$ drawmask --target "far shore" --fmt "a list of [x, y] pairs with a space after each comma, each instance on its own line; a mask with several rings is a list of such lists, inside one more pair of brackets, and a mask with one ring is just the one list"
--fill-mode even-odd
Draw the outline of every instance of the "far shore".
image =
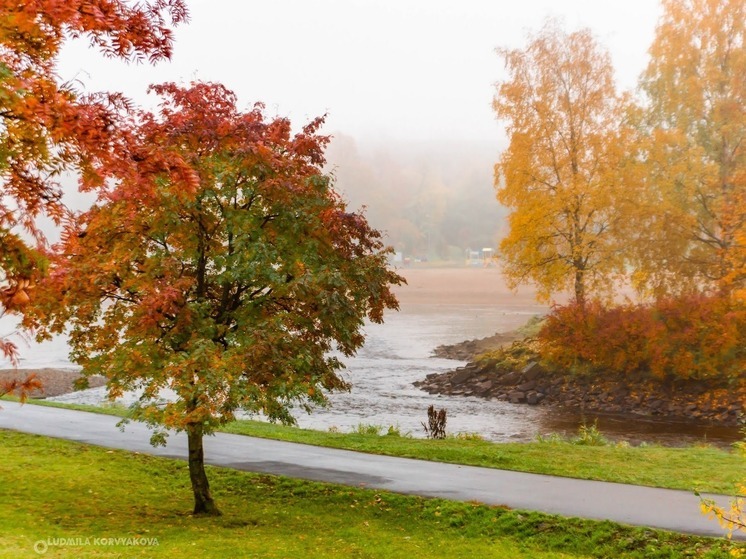
[[507, 286], [499, 267], [428, 268], [423, 267], [397, 268], [397, 272], [407, 280], [407, 285], [397, 286], [394, 290], [403, 309], [409, 305], [490, 305], [509, 301], [514, 304], [529, 305], [536, 304], [535, 292], [532, 288], [522, 287], [514, 292]]

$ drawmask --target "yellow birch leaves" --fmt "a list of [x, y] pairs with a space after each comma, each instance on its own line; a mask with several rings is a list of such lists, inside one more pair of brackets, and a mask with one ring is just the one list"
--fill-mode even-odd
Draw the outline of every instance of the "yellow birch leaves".
[[498, 118], [506, 123], [510, 144], [495, 167], [497, 199], [512, 210], [509, 219], [510, 231], [500, 245], [506, 277], [513, 286], [526, 281], [536, 284], [540, 298], [547, 300], [555, 293], [570, 289], [578, 302], [584, 300], [588, 292], [603, 293], [610, 289], [610, 279], [622, 270], [621, 248], [624, 242], [626, 200], [630, 193], [621, 177], [625, 154], [624, 99], [616, 93], [610, 56], [598, 45], [588, 29], [566, 34], [550, 22], [521, 50], [497, 50], [505, 62], [508, 78], [499, 84], [493, 105]]
[[651, 59], [640, 83], [646, 96], [646, 189], [652, 198], [661, 202], [667, 213], [652, 229], [657, 245], [668, 252], [665, 261], [644, 256], [640, 263], [649, 286], [669, 292], [691, 287], [742, 293], [746, 280], [746, 119], [746, 2], [742, 0], [663, 0], [664, 12], [657, 28], [655, 39], [650, 49]]

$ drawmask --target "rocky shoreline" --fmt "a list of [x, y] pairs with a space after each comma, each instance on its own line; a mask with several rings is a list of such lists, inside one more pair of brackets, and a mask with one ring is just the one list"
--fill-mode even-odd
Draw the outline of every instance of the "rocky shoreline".
[[429, 375], [414, 385], [431, 394], [464, 395], [509, 402], [514, 404], [552, 406], [606, 414], [625, 414], [663, 417], [680, 420], [716, 423], [725, 426], [738, 426], [742, 421], [746, 399], [746, 385], [728, 386], [709, 385], [699, 381], [686, 381], [668, 382], [645, 378], [626, 378], [621, 380], [578, 376], [548, 371], [535, 361], [517, 371], [498, 368], [493, 360], [475, 361], [477, 355], [497, 348], [521, 337], [518, 333], [506, 333], [479, 340], [437, 348], [433, 354], [440, 357], [471, 361], [465, 366], [449, 372]]

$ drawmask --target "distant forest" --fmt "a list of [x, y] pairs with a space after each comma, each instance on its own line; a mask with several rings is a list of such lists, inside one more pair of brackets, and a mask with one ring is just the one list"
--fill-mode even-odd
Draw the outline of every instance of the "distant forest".
[[414, 259], [464, 261], [468, 249], [496, 248], [499, 240], [504, 235], [506, 210], [497, 203], [493, 186], [493, 166], [498, 156], [498, 147], [487, 143], [475, 144], [418, 143], [405, 145], [393, 144], [374, 146], [359, 144], [349, 136], [336, 133], [327, 151], [328, 169], [336, 178], [336, 188], [348, 202], [350, 209], [357, 210], [363, 207], [370, 224], [386, 234], [386, 243], [405, 256]]

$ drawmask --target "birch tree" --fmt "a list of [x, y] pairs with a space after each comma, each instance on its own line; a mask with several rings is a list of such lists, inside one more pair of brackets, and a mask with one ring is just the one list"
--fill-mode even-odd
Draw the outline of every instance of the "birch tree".
[[625, 183], [625, 164], [631, 132], [625, 124], [624, 98], [616, 93], [610, 56], [598, 44], [587, 29], [567, 34], [550, 21], [538, 34], [532, 36], [524, 49], [499, 49], [498, 53], [504, 59], [508, 78], [498, 84], [493, 106], [498, 119], [505, 123], [510, 143], [495, 167], [495, 183], [498, 200], [510, 209], [508, 233], [500, 245], [504, 273], [510, 285], [535, 283], [540, 299], [547, 300], [557, 293], [569, 290], [580, 305], [588, 296], [609, 293], [616, 277], [623, 272], [625, 232], [629, 225], [627, 216], [631, 187]]

